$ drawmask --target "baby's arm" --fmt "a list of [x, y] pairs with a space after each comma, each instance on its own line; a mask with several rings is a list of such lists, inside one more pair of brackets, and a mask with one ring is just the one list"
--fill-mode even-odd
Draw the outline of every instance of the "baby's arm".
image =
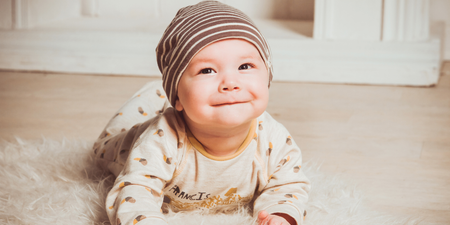
[[[167, 224], [161, 210], [164, 198], [163, 189], [166, 183], [171, 180], [176, 167], [176, 162], [172, 159], [177, 159], [177, 150], [175, 133], [166, 122], [161, 122], [165, 117], [159, 123], [150, 125], [148, 129], [144, 131], [140, 137], [135, 143], [122, 171], [117, 178], [112, 190], [108, 194], [106, 201], [107, 213], [112, 224]], [[152, 121], [147, 122], [152, 124]]]
[[161, 114], [168, 108], [169, 104], [162, 88], [162, 83], [159, 81], [153, 81], [147, 83], [129, 99], [125, 102], [108, 123], [95, 144], [98, 145], [112, 137], [120, 134], [125, 131], [129, 131], [134, 125], [143, 123]]
[[161, 82], [154, 81], [146, 84], [128, 100], [122, 106], [110, 120], [94, 145], [93, 149], [96, 155], [96, 163], [102, 168], [111, 172], [117, 177], [123, 168], [134, 140], [142, 134], [145, 130], [145, 124], [161, 115], [167, 109], [169, 105], [161, 86]]
[[278, 125], [270, 138], [270, 143], [266, 155], [266, 163], [268, 175], [268, 182], [254, 203], [254, 212], [258, 214], [260, 224], [265, 224], [273, 220], [273, 224], [297, 224], [299, 225], [303, 223], [303, 218], [305, 214], [305, 206], [308, 199], [308, 194], [310, 187], [309, 181], [303, 173], [301, 168], [302, 162], [302, 158], [300, 150], [290, 136], [286, 129], [282, 125]]

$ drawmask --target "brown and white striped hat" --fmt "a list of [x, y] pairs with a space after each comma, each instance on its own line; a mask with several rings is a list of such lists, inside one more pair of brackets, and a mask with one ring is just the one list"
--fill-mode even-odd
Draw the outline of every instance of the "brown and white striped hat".
[[261, 56], [264, 61], [269, 74], [269, 86], [272, 79], [272, 69], [270, 49], [264, 38], [249, 17], [239, 10], [217, 1], [203, 1], [195, 5], [191, 5], [180, 9], [173, 20], [166, 29], [156, 49], [157, 60], [158, 66], [162, 74], [163, 87], [169, 100], [173, 107], [177, 98], [177, 86], [182, 75], [192, 58], [201, 50], [208, 45], [219, 40], [234, 38], [246, 40], [253, 44], [258, 50]]

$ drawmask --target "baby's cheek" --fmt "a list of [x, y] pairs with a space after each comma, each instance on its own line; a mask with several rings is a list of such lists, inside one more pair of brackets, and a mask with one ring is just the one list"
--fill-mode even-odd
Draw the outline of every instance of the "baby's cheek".
[[267, 107], [269, 99], [269, 94], [268, 90], [259, 90], [259, 92], [258, 92], [256, 100], [261, 104], [261, 108], [262, 107], [265, 109]]

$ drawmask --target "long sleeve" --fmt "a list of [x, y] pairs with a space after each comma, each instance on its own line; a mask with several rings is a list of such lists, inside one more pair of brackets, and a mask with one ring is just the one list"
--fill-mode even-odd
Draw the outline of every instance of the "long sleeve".
[[152, 119], [161, 115], [169, 106], [165, 93], [162, 91], [161, 82], [157, 82], [153, 81], [146, 84], [128, 100], [122, 106], [111, 119], [93, 146], [94, 153], [96, 154], [96, 163], [102, 168], [111, 172], [117, 177], [122, 170], [128, 156], [128, 152], [136, 137], [139, 137], [145, 130], [145, 126]]
[[117, 178], [115, 183], [108, 195], [106, 201], [107, 213], [112, 224], [167, 224], [161, 211], [161, 207], [164, 199], [163, 187], [171, 180], [177, 165], [178, 154], [177, 147], [177, 132], [170, 123], [175, 123], [176, 120], [165, 120], [169, 117], [173, 117], [173, 110], [167, 110], [163, 115], [147, 122], [137, 127], [137, 133], [141, 133], [138, 129], [145, 129], [139, 137], [135, 137], [135, 141], [122, 171]]
[[267, 177], [267, 182], [256, 199], [254, 205], [254, 209], [255, 217], [262, 210], [266, 210], [269, 214], [276, 213], [282, 213], [287, 214], [294, 218], [298, 225], [303, 224], [303, 220], [305, 213], [305, 206], [308, 199], [308, 193], [310, 189], [310, 182], [304, 174], [302, 170], [302, 158], [301, 151], [287, 131], [281, 124], [277, 123], [270, 128], [271, 133], [268, 136], [268, 147], [264, 155], [266, 165]]

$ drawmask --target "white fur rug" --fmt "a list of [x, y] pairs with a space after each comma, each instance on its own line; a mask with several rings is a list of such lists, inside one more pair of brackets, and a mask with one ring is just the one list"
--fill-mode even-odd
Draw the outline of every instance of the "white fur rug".
[[[109, 224], [105, 211], [104, 202], [106, 194], [113, 182], [113, 177], [101, 171], [93, 164], [93, 153], [91, 149], [93, 142], [66, 139], [58, 141], [46, 139], [38, 141], [25, 141], [18, 138], [16, 142], [0, 142], [0, 224], [104, 224]], [[303, 167], [312, 184], [312, 189], [307, 209], [308, 214], [305, 221], [306, 225], [334, 224], [339, 225], [359, 224], [363, 225], [378, 224], [420, 224], [418, 219], [404, 218], [392, 215], [381, 214], [364, 206], [363, 195], [356, 190], [356, 186], [343, 181], [337, 177], [320, 173], [318, 165], [307, 161]], [[196, 212], [184, 213], [170, 213], [166, 216], [171, 225], [224, 225], [251, 224], [255, 221], [242, 209], [234, 215], [214, 215]]]

